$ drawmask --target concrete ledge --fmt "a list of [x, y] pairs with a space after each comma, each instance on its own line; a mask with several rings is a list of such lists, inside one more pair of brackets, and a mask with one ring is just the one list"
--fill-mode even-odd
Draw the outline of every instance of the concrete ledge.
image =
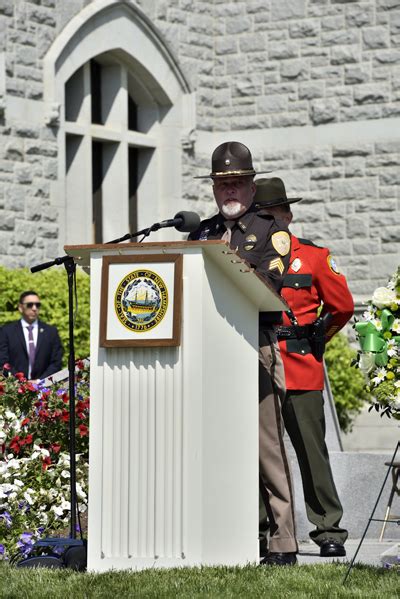
[[[349, 530], [349, 539], [358, 539], [362, 537], [384, 481], [388, 468], [383, 463], [390, 460], [396, 447], [393, 447], [393, 451], [389, 453], [379, 453], [331, 452], [330, 457], [334, 479], [344, 510], [342, 525]], [[296, 509], [297, 533], [299, 541], [308, 540], [309, 531], [314, 527], [308, 522], [305, 510], [301, 479], [296, 457], [292, 448], [288, 448], [293, 473]], [[392, 482], [391, 474], [389, 475], [373, 518], [383, 519], [386, 509]], [[393, 522], [388, 522], [383, 540], [400, 539], [400, 526]], [[378, 540], [382, 526], [382, 522], [371, 522], [365, 538]], [[395, 496], [392, 507], [392, 514], [398, 515], [400, 520], [400, 497]], [[400, 459], [400, 451], [399, 449], [396, 459]]]

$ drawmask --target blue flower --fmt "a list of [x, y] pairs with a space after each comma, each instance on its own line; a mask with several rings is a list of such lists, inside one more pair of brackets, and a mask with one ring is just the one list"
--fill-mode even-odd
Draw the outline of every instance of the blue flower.
[[12, 524], [12, 519], [11, 514], [7, 511], [6, 511], [2, 514], [0, 515], [0, 519], [4, 519], [5, 523], [7, 528], [10, 528]]
[[20, 535], [20, 539], [17, 542], [17, 546], [20, 551], [24, 556], [25, 557], [31, 552], [34, 542], [32, 538], [34, 534], [27, 532], [25, 532]]

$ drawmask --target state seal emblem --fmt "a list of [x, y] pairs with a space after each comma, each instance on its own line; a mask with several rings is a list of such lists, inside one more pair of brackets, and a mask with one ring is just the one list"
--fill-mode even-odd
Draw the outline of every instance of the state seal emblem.
[[132, 271], [124, 277], [119, 284], [115, 293], [114, 303], [116, 316], [123, 326], [132, 331], [137, 333], [149, 331], [157, 326], [162, 320], [166, 313], [168, 305], [168, 293], [166, 285], [161, 277], [156, 273], [150, 270], [141, 270]]

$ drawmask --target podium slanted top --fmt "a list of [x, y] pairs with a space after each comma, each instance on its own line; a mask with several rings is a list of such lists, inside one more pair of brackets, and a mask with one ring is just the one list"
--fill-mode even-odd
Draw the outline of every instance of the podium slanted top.
[[72, 256], [77, 264], [86, 268], [90, 266], [90, 259], [93, 254], [130, 256], [135, 255], [140, 261], [140, 256], [155, 254], [184, 253], [195, 253], [200, 250], [220, 268], [235, 284], [245, 295], [250, 297], [257, 306], [259, 311], [288, 311], [288, 305], [272, 286], [229, 246], [227, 242], [220, 240], [200, 241], [152, 242], [136, 243], [69, 245], [64, 246], [64, 250], [68, 255]]

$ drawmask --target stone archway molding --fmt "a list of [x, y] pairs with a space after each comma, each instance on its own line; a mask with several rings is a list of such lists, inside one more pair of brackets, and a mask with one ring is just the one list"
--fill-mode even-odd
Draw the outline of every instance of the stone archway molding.
[[71, 19], [57, 37], [48, 51], [43, 61], [44, 75], [44, 99], [46, 107], [45, 122], [49, 125], [56, 125], [59, 119], [60, 107], [64, 99], [63, 87], [68, 78], [86, 62], [95, 56], [105, 52], [116, 51], [126, 56], [131, 56], [145, 81], [146, 86], [153, 94], [156, 101], [162, 105], [173, 104], [176, 99], [182, 96], [192, 96], [192, 91], [188, 81], [172, 51], [148, 17], [130, 0], [94, 0]]

